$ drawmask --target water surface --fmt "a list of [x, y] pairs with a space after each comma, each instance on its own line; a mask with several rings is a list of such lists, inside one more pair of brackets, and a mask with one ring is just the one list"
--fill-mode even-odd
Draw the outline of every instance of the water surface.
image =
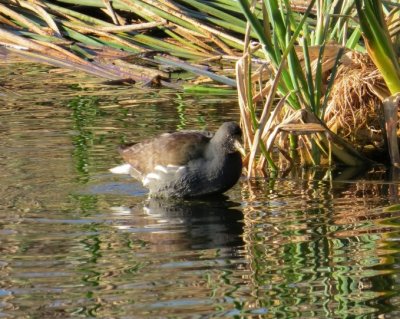
[[284, 179], [241, 181], [223, 198], [177, 202], [147, 200], [146, 190], [129, 177], [111, 175], [107, 170], [120, 162], [115, 146], [124, 142], [135, 141], [166, 131], [185, 129], [215, 129], [223, 121], [238, 118], [235, 96], [197, 96], [166, 90], [137, 89], [104, 85], [98, 80], [84, 75], [31, 64], [2, 64], [0, 71], [2, 76], [0, 121], [0, 318], [230, 318], [395, 318], [399, 317], [399, 225], [400, 209], [384, 209], [399, 202], [397, 172], [378, 171], [368, 174], [346, 170], [294, 172]]

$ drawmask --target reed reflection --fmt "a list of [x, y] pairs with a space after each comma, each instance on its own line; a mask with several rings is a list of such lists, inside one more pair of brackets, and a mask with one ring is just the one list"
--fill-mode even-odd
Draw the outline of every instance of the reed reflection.
[[[243, 201], [247, 203], [244, 209], [245, 221], [244, 239], [246, 243], [246, 250], [252, 271], [251, 282], [253, 295], [259, 296], [253, 306], [268, 309], [272, 314], [295, 318], [313, 317], [324, 318], [341, 318], [346, 317], [363, 318], [385, 314], [393, 311], [393, 300], [398, 300], [397, 279], [398, 257], [400, 252], [399, 231], [400, 208], [396, 204], [398, 200], [398, 180], [394, 172], [374, 168], [367, 172], [354, 169], [344, 169], [340, 171], [303, 171], [300, 178], [249, 181], [242, 189]], [[384, 208], [390, 204], [393, 210]], [[383, 177], [389, 182], [382, 182]]]

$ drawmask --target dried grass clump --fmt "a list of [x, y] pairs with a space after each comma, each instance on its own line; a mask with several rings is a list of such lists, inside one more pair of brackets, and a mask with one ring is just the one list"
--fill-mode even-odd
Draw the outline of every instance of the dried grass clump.
[[330, 101], [326, 110], [324, 119], [328, 127], [334, 132], [348, 140], [352, 145], [361, 151], [371, 151], [371, 149], [378, 151], [383, 151], [384, 147], [384, 133], [381, 128], [382, 118], [382, 99], [390, 94], [380, 73], [367, 55], [355, 52], [347, 52], [346, 57], [338, 70], [335, 82], [332, 88]]

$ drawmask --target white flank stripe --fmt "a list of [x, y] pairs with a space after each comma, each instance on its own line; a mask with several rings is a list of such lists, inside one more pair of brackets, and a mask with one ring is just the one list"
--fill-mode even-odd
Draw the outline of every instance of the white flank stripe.
[[150, 182], [151, 180], [146, 177], [142, 179], [142, 182], [143, 186], [147, 186]]
[[158, 171], [162, 172], [166, 174], [168, 173], [168, 171], [165, 167], [160, 165], [156, 165], [155, 168], [156, 171]]
[[168, 180], [175, 178], [175, 174], [176, 174], [187, 167], [183, 166], [171, 165], [164, 166], [160, 165], [156, 165], [153, 172], [147, 174], [142, 180], [142, 182], [143, 186], [147, 186], [151, 183], [155, 181]]
[[130, 172], [131, 165], [129, 164], [124, 164], [117, 166], [110, 169], [108, 170], [111, 172], [115, 174], [129, 174]]
[[175, 173], [176, 173], [186, 168], [184, 167], [186, 166], [181, 166], [169, 164], [168, 163], [167, 167], [171, 173], [171, 171]]
[[151, 182], [155, 180], [161, 180], [161, 176], [156, 173], [153, 172], [148, 174], [142, 179], [142, 182], [143, 186], [146, 186]]
[[146, 178], [151, 179], [159, 180], [161, 179], [160, 175], [156, 174], [158, 173], [153, 173], [153, 172], [148, 174], [147, 173]]

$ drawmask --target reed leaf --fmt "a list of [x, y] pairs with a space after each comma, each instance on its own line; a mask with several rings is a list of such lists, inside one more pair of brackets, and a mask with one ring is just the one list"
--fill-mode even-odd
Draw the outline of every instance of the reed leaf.
[[202, 69], [181, 61], [173, 60], [169, 59], [159, 56], [158, 56], [154, 58], [156, 61], [160, 61], [167, 65], [178, 67], [187, 71], [200, 75], [206, 76], [217, 81], [218, 82], [225, 84], [232, 87], [236, 87], [236, 81], [233, 80], [224, 76], [221, 76], [209, 71]]
[[21, 14], [20, 14], [9, 8], [4, 5], [0, 4], [0, 13], [2, 13], [5, 15], [10, 17], [15, 20], [15, 22], [19, 23], [26, 27], [31, 31], [40, 35], [41, 35], [45, 36], [49, 34], [47, 33], [41, 29], [38, 25], [28, 18]]
[[400, 68], [396, 54], [394, 50], [382, 11], [382, 2], [379, 0], [374, 1], [366, 0], [355, 0], [358, 13], [359, 14], [360, 24], [366, 43], [367, 51], [384, 78], [387, 85], [392, 94], [400, 92]]

